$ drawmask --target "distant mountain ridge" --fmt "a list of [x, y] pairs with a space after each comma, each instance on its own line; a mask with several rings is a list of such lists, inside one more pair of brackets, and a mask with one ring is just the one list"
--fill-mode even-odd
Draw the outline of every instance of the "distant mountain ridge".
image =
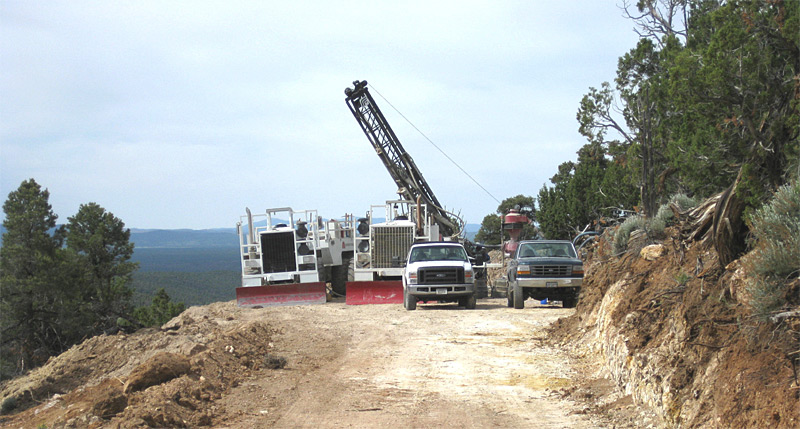
[[220, 229], [196, 230], [187, 229], [167, 230], [149, 230], [131, 229], [131, 236], [130, 241], [134, 243], [135, 248], [197, 248], [238, 247], [239, 243], [238, 235], [235, 228], [218, 228]]
[[[130, 241], [134, 243], [136, 248], [227, 248], [232, 247], [236, 249], [239, 245], [239, 239], [235, 228], [218, 228], [197, 230], [191, 229], [150, 229], [130, 228], [131, 236]], [[472, 240], [481, 226], [477, 224], [467, 224], [465, 229], [467, 238]], [[5, 228], [0, 225], [0, 234], [5, 234]], [[0, 235], [0, 245], [2, 245], [2, 239]]]

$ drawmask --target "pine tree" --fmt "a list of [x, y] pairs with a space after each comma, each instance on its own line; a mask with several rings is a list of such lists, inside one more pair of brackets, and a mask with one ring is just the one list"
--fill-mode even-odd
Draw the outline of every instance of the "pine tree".
[[56, 350], [63, 346], [63, 340], [59, 334], [59, 317], [65, 290], [59, 283], [59, 251], [63, 241], [63, 232], [55, 227], [57, 218], [49, 202], [49, 191], [40, 187], [33, 178], [23, 182], [17, 190], [10, 193], [3, 207], [5, 218], [3, 225], [7, 231], [3, 234], [3, 245], [0, 249], [0, 327], [2, 334], [2, 366], [0, 375], [4, 378], [24, 371], [46, 359]]
[[81, 294], [82, 302], [89, 303], [92, 319], [92, 330], [96, 333], [116, 326], [116, 322], [119, 317], [130, 318], [132, 289], [130, 287], [132, 273], [139, 265], [130, 261], [135, 246], [130, 241], [130, 232], [121, 220], [94, 202], [80, 205], [78, 213], [71, 217], [67, 226], [66, 242], [67, 248], [77, 254], [85, 270], [85, 279]]

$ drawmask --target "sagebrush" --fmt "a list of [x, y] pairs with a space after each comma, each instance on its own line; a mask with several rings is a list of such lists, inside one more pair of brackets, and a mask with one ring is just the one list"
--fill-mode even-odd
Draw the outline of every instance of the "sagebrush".
[[752, 250], [743, 260], [749, 275], [747, 288], [751, 296], [750, 304], [753, 314], [763, 318], [773, 312], [789, 305], [798, 305], [800, 297], [787, 296], [788, 284], [800, 275], [800, 181], [796, 180], [778, 189], [771, 201], [756, 211], [751, 218]]

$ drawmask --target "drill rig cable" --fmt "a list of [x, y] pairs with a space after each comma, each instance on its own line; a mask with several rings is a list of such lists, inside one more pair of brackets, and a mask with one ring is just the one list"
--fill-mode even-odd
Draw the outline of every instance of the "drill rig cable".
[[374, 92], [376, 93], [400, 115], [405, 120], [431, 144], [441, 153], [454, 165], [460, 170], [487, 194], [499, 204], [502, 203], [483, 186], [467, 172], [438, 146], [420, 130], [404, 115], [385, 97], [378, 91], [374, 84], [370, 84]]

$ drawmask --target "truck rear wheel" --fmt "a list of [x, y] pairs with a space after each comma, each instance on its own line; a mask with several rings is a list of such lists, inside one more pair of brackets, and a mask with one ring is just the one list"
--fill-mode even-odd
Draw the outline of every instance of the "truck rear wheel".
[[513, 305], [515, 309], [524, 309], [524, 303], [525, 297], [523, 292], [522, 287], [521, 288], [517, 282], [513, 287]]

